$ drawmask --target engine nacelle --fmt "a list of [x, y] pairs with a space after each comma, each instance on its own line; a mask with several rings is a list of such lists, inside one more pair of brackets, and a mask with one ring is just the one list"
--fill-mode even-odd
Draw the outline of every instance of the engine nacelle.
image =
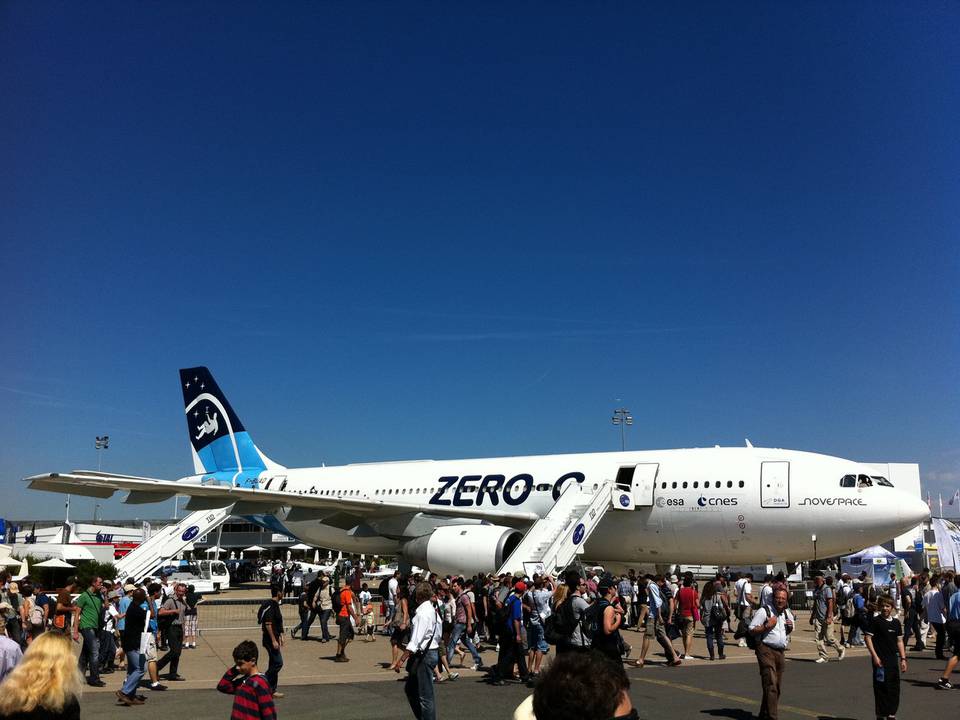
[[496, 571], [522, 540], [523, 534], [515, 529], [501, 526], [500, 525], [453, 525], [437, 527], [432, 533], [410, 540], [402, 546], [402, 553], [406, 561], [442, 575], [461, 574], [465, 576]]

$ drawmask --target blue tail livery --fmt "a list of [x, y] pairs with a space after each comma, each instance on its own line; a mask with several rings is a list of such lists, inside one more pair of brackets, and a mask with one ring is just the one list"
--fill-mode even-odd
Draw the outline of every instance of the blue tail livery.
[[262, 454], [253, 442], [242, 423], [209, 371], [206, 367], [182, 368], [179, 372], [189, 436], [193, 452], [195, 471], [199, 474], [212, 474], [220, 481], [243, 487], [256, 487], [259, 475], [268, 468], [279, 467]]

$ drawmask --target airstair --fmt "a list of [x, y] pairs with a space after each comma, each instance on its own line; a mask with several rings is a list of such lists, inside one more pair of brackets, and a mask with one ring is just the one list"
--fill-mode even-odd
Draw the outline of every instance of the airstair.
[[131, 577], [139, 580], [150, 574], [160, 566], [181, 552], [198, 538], [220, 527], [229, 518], [233, 504], [224, 508], [192, 512], [176, 523], [165, 526], [132, 551], [115, 563], [118, 578], [122, 580]]
[[535, 573], [555, 575], [568, 567], [582, 550], [584, 544], [607, 512], [616, 506], [613, 500], [617, 488], [612, 481], [605, 481], [595, 488], [584, 488], [580, 483], [568, 483], [557, 501], [547, 514], [532, 525], [519, 544], [498, 570], [498, 574], [522, 572], [528, 575]]

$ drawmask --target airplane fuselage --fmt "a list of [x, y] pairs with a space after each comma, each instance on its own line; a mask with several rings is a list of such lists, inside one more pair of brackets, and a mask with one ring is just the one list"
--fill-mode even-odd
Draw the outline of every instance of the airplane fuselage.
[[[249, 486], [288, 493], [380, 502], [394, 511], [379, 518], [353, 522], [348, 513], [332, 522], [280, 510], [273, 516], [253, 518], [308, 543], [358, 552], [396, 554], [403, 542], [441, 525], [487, 522], [524, 530], [530, 523], [517, 515], [545, 516], [568, 483], [587, 493], [604, 481], [632, 480], [623, 469], [635, 468], [653, 482], [641, 488], [634, 487], [635, 508], [608, 512], [585, 545], [585, 558], [601, 561], [630, 562], [745, 563], [801, 560], [845, 554], [887, 540], [915, 526], [927, 516], [927, 507], [916, 494], [875, 481], [864, 487], [862, 479], [874, 472], [860, 463], [830, 456], [798, 451], [747, 447], [715, 448], [386, 463], [266, 471], [248, 479]], [[465, 511], [463, 520], [449, 516], [459, 506]], [[431, 515], [430, 508], [443, 509], [445, 515]]]

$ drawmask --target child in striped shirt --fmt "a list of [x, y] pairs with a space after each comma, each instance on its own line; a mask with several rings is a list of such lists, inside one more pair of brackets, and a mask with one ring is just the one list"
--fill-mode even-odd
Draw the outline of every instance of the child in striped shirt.
[[229, 668], [217, 685], [217, 689], [221, 692], [234, 695], [234, 701], [230, 720], [273, 720], [277, 717], [270, 686], [263, 674], [258, 671], [257, 664], [259, 652], [256, 644], [249, 640], [240, 643], [233, 651], [234, 666]]

